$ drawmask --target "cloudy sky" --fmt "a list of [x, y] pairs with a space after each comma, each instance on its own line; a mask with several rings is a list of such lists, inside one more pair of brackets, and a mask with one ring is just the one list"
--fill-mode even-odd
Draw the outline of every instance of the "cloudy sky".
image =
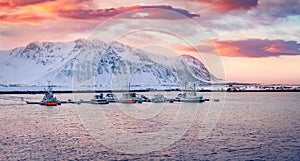
[[217, 75], [220, 70], [224, 71], [226, 79], [232, 81], [246, 82], [300, 84], [300, 0], [294, 0], [185, 0], [115, 0], [111, 1], [97, 0], [0, 0], [0, 51], [26, 45], [30, 42], [39, 41], [71, 41], [81, 38], [96, 38], [105, 41], [117, 40], [132, 46], [142, 48], [162, 54], [170, 53], [199, 55], [210, 70]]

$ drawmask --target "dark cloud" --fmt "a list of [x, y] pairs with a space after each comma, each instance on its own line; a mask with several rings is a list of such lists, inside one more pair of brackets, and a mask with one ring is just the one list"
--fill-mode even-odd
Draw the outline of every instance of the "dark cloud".
[[[159, 19], [177, 19], [184, 18], [184, 16], [189, 17], [199, 17], [199, 15], [197, 14], [193, 14], [186, 10], [177, 8], [173, 8], [172, 6], [159, 5], [155, 5], [153, 6], [137, 6], [121, 7], [117, 8], [101, 9], [74, 9], [68, 10], [60, 9], [56, 12], [59, 16], [71, 18], [76, 19], [96, 19], [106, 17], [111, 17], [124, 13], [121, 17], [128, 18], [138, 18]], [[178, 13], [179, 14], [174, 14], [174, 12]], [[128, 11], [132, 11], [133, 12], [128, 12]], [[169, 11], [174, 11], [172, 12]]]
[[[214, 0], [210, 1], [202, 0], [196, 0], [203, 9], [205, 5], [208, 6], [206, 12], [201, 13], [201, 19], [199, 19], [199, 23], [203, 26], [212, 31], [215, 29], [222, 30], [226, 30], [233, 31], [241, 29], [252, 29], [259, 26], [269, 26], [277, 24], [283, 24], [290, 20], [290, 16], [300, 16], [300, 0], [291, 0], [287, 1], [279, 0], [262, 0], [258, 1], [244, 0]], [[279, 29], [280, 25], [277, 26]], [[247, 10], [247, 12], [244, 11]], [[281, 29], [284, 30], [284, 28]]]
[[264, 21], [271, 21], [275, 19], [289, 17], [287, 16], [294, 15], [300, 15], [300, 1], [298, 0], [291, 0], [287, 1], [277, 0], [273, 0], [271, 1], [262, 1], [257, 9], [255, 13], [255, 16], [257, 16], [257, 18], [262, 18], [266, 20]]

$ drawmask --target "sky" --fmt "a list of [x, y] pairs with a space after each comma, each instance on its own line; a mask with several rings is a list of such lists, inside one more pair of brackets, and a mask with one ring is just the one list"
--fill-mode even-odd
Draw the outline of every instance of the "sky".
[[97, 0], [0, 0], [0, 51], [26, 45], [31, 42], [42, 41], [73, 41], [80, 38], [91, 39], [101, 39], [105, 41], [119, 41], [131, 46], [154, 51], [159, 54], [188, 54], [198, 56], [212, 73], [229, 81], [256, 83], [300, 84], [300, 0], [280, 0], [153, 0], [149, 1], [143, 0], [115, 0], [111, 1]]

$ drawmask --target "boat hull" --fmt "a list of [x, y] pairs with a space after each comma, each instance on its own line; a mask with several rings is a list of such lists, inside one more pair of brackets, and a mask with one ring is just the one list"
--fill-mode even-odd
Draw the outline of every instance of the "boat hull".
[[40, 102], [38, 102], [26, 101], [27, 104], [40, 104]]
[[137, 102], [137, 100], [121, 100], [121, 103], [125, 103], [132, 104]]
[[107, 104], [110, 103], [106, 100], [91, 100], [90, 103], [93, 104]]
[[57, 106], [59, 104], [56, 102], [52, 102], [48, 101], [44, 103], [46, 106]]
[[184, 102], [195, 103], [201, 103], [206, 101], [203, 99], [199, 100], [187, 99], [183, 99], [181, 100], [180, 101], [180, 102]]
[[174, 101], [182, 102], [197, 103], [201, 103], [206, 101], [207, 100], [202, 98], [204, 97], [200, 96], [191, 96], [181, 95], [184, 97], [177, 97]]

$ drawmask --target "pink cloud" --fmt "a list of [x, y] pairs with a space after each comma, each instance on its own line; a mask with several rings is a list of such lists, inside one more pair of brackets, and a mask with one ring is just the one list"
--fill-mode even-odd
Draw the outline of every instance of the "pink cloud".
[[[247, 39], [245, 40], [214, 40], [214, 44], [216, 45], [216, 48], [220, 56], [233, 57], [245, 57], [249, 58], [272, 57], [276, 57], [285, 55], [289, 55], [291, 56], [296, 55], [300, 55], [300, 43], [299, 43], [295, 41], [275, 40], [261, 39]], [[196, 53], [197, 52], [213, 53], [214, 48], [213, 48], [209, 46], [197, 46], [193, 47], [181, 46], [175, 46], [174, 48], [177, 50], [184, 52]]]
[[248, 10], [257, 6], [258, 4], [258, 0], [208, 0], [191, 0], [193, 1], [197, 1], [203, 4], [205, 4], [214, 9], [221, 12], [225, 12], [233, 10], [243, 9]]

